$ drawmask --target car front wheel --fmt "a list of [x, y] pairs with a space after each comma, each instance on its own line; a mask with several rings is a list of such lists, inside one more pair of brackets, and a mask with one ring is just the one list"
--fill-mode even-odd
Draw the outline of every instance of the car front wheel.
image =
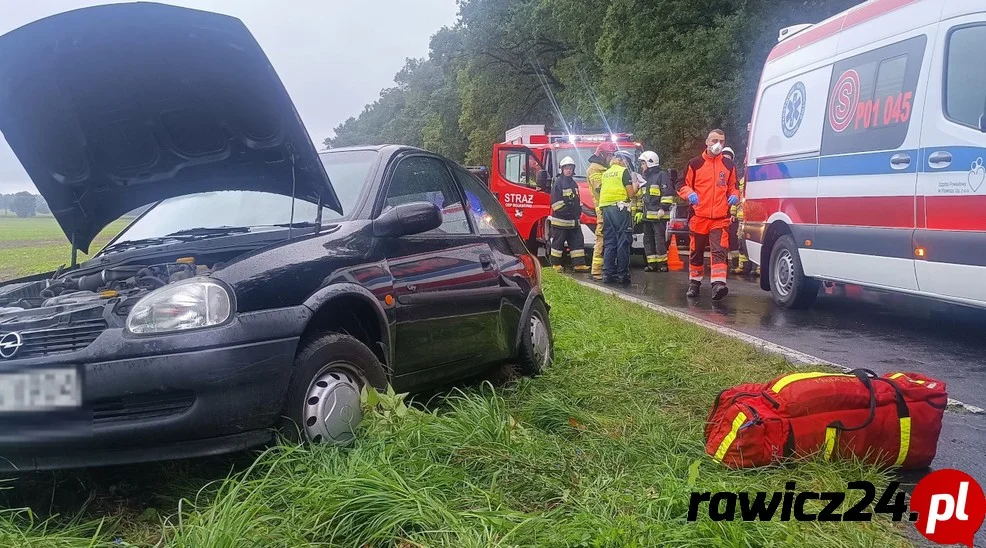
[[784, 235], [775, 242], [771, 252], [770, 273], [770, 287], [774, 302], [783, 308], [798, 309], [808, 308], [813, 304], [817, 297], [820, 285], [819, 281], [805, 276], [798, 250], [792, 235]]
[[553, 339], [548, 312], [544, 302], [538, 299], [533, 302], [530, 313], [525, 324], [519, 326], [522, 330], [518, 369], [521, 374], [531, 376], [539, 375], [553, 363]]
[[343, 445], [350, 443], [355, 438], [355, 431], [362, 419], [360, 392], [362, 387], [368, 385], [380, 389], [386, 388], [386, 376], [378, 359], [368, 347], [353, 337], [335, 332], [314, 337], [302, 344], [295, 361], [294, 373], [289, 387], [284, 416], [288, 419], [283, 429], [290, 438], [315, 443], [329, 443]]

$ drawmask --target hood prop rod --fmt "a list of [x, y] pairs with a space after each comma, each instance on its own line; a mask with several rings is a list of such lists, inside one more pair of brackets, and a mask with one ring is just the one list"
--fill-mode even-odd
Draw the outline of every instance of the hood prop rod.
[[296, 162], [296, 158], [292, 147], [288, 149], [291, 155], [291, 168], [292, 182], [291, 205], [291, 211], [289, 223], [288, 240], [292, 240], [293, 225], [294, 223], [295, 209], [296, 179], [296, 171], [297, 167]]
[[73, 231], [71, 239], [71, 266], [70, 268], [74, 269], [77, 265], [77, 255], [78, 249], [76, 243], [76, 232]]

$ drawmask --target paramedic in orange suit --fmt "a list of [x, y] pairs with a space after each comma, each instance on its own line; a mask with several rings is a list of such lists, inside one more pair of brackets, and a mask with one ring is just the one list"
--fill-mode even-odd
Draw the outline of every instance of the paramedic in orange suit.
[[689, 161], [685, 171], [684, 181], [678, 189], [679, 196], [691, 203], [694, 213], [689, 222], [690, 234], [690, 260], [688, 297], [697, 297], [704, 277], [704, 254], [706, 247], [711, 247], [711, 266], [712, 300], [721, 300], [729, 292], [726, 285], [727, 267], [727, 253], [729, 245], [730, 207], [739, 203], [736, 170], [733, 161], [721, 155], [725, 142], [725, 136], [723, 130], [715, 129], [709, 133], [703, 153]]

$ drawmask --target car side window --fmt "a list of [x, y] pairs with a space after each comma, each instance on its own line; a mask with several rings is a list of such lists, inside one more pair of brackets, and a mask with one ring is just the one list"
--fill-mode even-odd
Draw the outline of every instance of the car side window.
[[904, 143], [914, 107], [924, 100], [918, 96], [917, 84], [927, 42], [926, 34], [915, 37], [842, 60], [834, 64], [826, 104], [826, 115], [823, 127], [821, 154], [826, 155], [897, 149]]
[[980, 119], [986, 109], [986, 64], [982, 60], [982, 52], [986, 50], [986, 25], [977, 25], [955, 28], [948, 36], [946, 49], [945, 70], [944, 111], [947, 118], [957, 123], [979, 129]]
[[470, 230], [461, 196], [454, 183], [445, 164], [440, 159], [424, 156], [413, 156], [401, 160], [395, 170], [389, 186], [383, 211], [401, 204], [424, 201], [434, 203], [442, 211], [443, 221], [439, 227], [422, 234], [469, 234]]
[[491, 192], [474, 177], [463, 171], [455, 169], [454, 173], [456, 179], [465, 192], [467, 203], [467, 208], [475, 226], [480, 234], [494, 235], [513, 234], [515, 230], [508, 216]]

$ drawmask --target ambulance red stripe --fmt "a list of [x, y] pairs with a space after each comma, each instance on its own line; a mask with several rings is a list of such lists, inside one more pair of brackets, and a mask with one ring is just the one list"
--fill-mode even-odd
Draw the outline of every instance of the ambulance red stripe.
[[837, 34], [841, 31], [873, 19], [884, 14], [917, 1], [918, 0], [874, 0], [836, 18], [802, 32], [774, 47], [767, 58], [768, 63], [780, 58], [801, 48]]
[[744, 218], [749, 222], [765, 222], [773, 212], [784, 212], [793, 223], [888, 228], [910, 228], [957, 231], [986, 231], [986, 195], [964, 195], [960, 196], [932, 196], [915, 198], [906, 196], [844, 197], [796, 198], [747, 198], [744, 202]]

